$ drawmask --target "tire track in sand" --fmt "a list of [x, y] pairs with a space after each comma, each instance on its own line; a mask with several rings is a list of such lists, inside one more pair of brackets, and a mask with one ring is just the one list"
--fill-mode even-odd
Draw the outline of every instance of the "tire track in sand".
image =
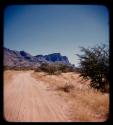
[[64, 103], [64, 107], [66, 104], [61, 99], [57, 97], [57, 99], [53, 93], [51, 92], [46, 90], [46, 83], [40, 82], [42, 81], [37, 81], [35, 78], [31, 77], [31, 73], [33, 73], [29, 71], [27, 72], [21, 72], [16, 75], [16, 73], [13, 78], [10, 82], [10, 84], [5, 84], [4, 89], [4, 116], [7, 121], [18, 122], [18, 121], [21, 122], [63, 122], [68, 121], [68, 119], [63, 108], [61, 107], [61, 103]]

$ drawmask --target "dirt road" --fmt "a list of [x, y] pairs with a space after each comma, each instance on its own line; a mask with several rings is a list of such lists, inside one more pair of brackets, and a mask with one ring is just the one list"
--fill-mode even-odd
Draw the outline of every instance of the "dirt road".
[[[95, 91], [97, 90], [92, 89], [88, 87], [89, 82], [83, 80], [82, 82], [80, 78], [79, 79], [79, 74], [75, 73], [63, 73], [59, 75], [49, 75], [43, 72], [23, 71], [6, 70], [4, 73], [4, 117], [7, 121], [18, 122], [72, 122], [83, 122], [81, 121], [90, 122], [101, 122], [105, 121], [108, 117], [109, 109], [109, 94], [105, 94]], [[67, 82], [69, 85], [73, 85], [73, 89], [69, 92], [68, 93], [61, 89], [63, 86], [65, 89]]]
[[12, 78], [11, 78], [9, 83], [8, 81], [10, 80], [4, 80], [4, 116], [7, 121], [18, 122], [41, 122], [63, 122], [68, 121], [68, 118], [66, 116], [66, 103], [60, 98], [52, 93], [51, 91], [47, 90], [47, 87], [45, 83], [39, 80], [39, 81], [32, 77], [32, 71], [28, 71], [24, 72], [21, 71], [21, 72], [13, 74]]

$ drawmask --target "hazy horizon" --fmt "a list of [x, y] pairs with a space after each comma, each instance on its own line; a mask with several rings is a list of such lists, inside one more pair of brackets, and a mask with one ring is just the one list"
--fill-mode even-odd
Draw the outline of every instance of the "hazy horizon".
[[78, 65], [78, 59], [76, 55], [74, 55], [80, 53], [80, 51], [79, 47], [82, 46], [87, 47], [91, 47], [101, 43], [108, 44], [109, 42], [109, 14], [107, 9], [105, 6], [93, 5], [12, 5], [14, 6], [9, 6], [5, 9], [4, 14], [4, 47], [8, 48], [12, 50], [16, 50], [18, 51], [23, 50], [29, 53], [34, 56], [37, 55], [47, 55], [53, 53], [60, 53], [64, 56], [67, 56], [69, 60], [72, 64]]

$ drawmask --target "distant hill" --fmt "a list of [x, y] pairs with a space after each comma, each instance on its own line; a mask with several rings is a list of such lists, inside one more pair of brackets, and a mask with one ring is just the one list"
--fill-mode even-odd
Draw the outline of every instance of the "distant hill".
[[35, 68], [39, 66], [43, 63], [56, 63], [56, 62], [65, 64], [70, 65], [71, 65], [71, 64], [66, 56], [63, 56], [59, 53], [55, 53], [47, 55], [39, 55], [33, 56], [30, 54], [24, 51], [19, 51], [11, 50], [7, 48], [4, 47], [4, 66], [11, 67], [30, 67]]

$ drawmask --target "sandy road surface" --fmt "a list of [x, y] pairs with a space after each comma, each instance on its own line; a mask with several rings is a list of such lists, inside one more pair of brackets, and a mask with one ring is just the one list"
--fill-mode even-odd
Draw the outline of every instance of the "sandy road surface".
[[8, 84], [8, 80], [4, 80], [4, 116], [7, 121], [18, 122], [18, 121], [22, 122], [26, 121], [24, 122], [59, 122], [68, 121], [67, 117], [66, 116], [66, 105], [64, 101], [60, 98], [52, 93], [52, 92], [47, 90], [46, 87], [45, 83], [41, 81], [37, 81], [36, 79], [31, 76], [32, 72], [33, 71], [25, 71], [27, 72], [23, 72], [15, 73], [11, 79], [9, 83]]

